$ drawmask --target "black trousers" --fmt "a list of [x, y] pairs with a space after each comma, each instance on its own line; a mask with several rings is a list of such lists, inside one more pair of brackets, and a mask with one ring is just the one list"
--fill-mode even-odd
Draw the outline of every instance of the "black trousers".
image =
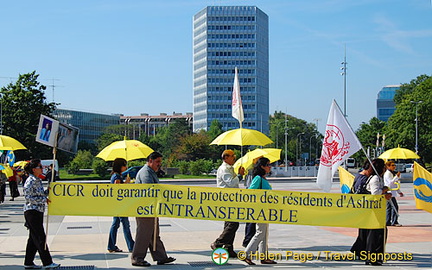
[[[365, 251], [371, 254], [375, 254], [378, 259], [380, 255], [383, 256], [384, 250], [384, 245], [385, 245], [384, 241], [387, 237], [387, 229], [359, 229], [359, 233], [356, 241], [353, 245], [350, 251], [352, 252], [356, 252], [356, 256], [360, 256], [360, 252]], [[377, 260], [381, 262], [383, 260]]]
[[214, 244], [218, 247], [223, 247], [229, 251], [233, 251], [233, 244], [235, 237], [235, 235], [239, 227], [239, 223], [237, 222], [233, 222], [225, 221], [224, 225], [224, 229], [220, 236], [215, 240]]
[[24, 212], [25, 221], [26, 221], [25, 225], [29, 230], [29, 237], [27, 242], [25, 258], [24, 265], [33, 265], [36, 252], [38, 252], [43, 265], [45, 266], [53, 263], [52, 258], [49, 251], [48, 246], [45, 246], [46, 237], [43, 226], [43, 213], [35, 210], [28, 210]]
[[9, 181], [10, 194], [12, 198], [14, 198], [20, 196], [20, 193], [19, 193], [17, 181]]
[[242, 245], [243, 247], [247, 247], [247, 246], [256, 232], [256, 223], [246, 223], [245, 226], [245, 236]]

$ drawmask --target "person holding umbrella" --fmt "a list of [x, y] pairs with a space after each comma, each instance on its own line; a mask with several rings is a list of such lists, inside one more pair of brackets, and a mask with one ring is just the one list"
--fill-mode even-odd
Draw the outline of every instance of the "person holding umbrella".
[[25, 225], [29, 230], [29, 237], [27, 243], [24, 262], [25, 269], [41, 269], [42, 267], [34, 264], [34, 259], [37, 251], [45, 269], [51, 269], [58, 268], [61, 264], [54, 263], [51, 256], [47, 245], [46, 244], [46, 237], [43, 226], [43, 219], [45, 207], [45, 204], [50, 202], [48, 198], [47, 199], [48, 190], [44, 190], [42, 181], [39, 177], [42, 173], [42, 165], [40, 159], [32, 159], [24, 168], [29, 175], [23, 189], [25, 200], [24, 209]]
[[[132, 252], [135, 243], [132, 237], [130, 229], [130, 225], [128, 217], [113, 217], [113, 221], [111, 227], [109, 235], [108, 246], [108, 250], [110, 253], [119, 252], [123, 251], [116, 246], [117, 232], [121, 222], [122, 223], [124, 235], [129, 251]], [[116, 184], [129, 183], [130, 181], [129, 177], [124, 181], [122, 177], [122, 173], [127, 169], [127, 161], [123, 158], [116, 158], [113, 163], [112, 173], [110, 181], [111, 181], [111, 184]]]
[[399, 207], [396, 199], [396, 195], [399, 194], [400, 198], [404, 196], [403, 192], [400, 189], [399, 181], [401, 173], [395, 171], [396, 166], [394, 161], [387, 161], [385, 164], [387, 169], [383, 176], [384, 180], [384, 184], [390, 188], [392, 195], [391, 199], [387, 202], [387, 206], [386, 213], [387, 211], [386, 222], [386, 226], [398, 226], [396, 227], [402, 226], [398, 221], [398, 211]]

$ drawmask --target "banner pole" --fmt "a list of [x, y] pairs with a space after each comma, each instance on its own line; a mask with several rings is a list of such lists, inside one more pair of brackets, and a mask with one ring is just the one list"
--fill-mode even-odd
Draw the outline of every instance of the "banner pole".
[[47, 211], [46, 224], [45, 231], [46, 229], [45, 236], [45, 244], [44, 246], [46, 251], [48, 247], [47, 244], [48, 231], [49, 221], [49, 202], [48, 204], [50, 189], [50, 183], [55, 181], [55, 162], [56, 158], [57, 146], [58, 132], [57, 132], [55, 137], [53, 151], [53, 156], [52, 171], [51, 175], [52, 175], [51, 179], [48, 179], [48, 185], [47, 204]]
[[159, 218], [155, 217], [154, 221], [154, 225], [153, 240], [153, 251], [156, 251], [156, 247], [157, 243], [156, 244], [157, 238], [157, 226], [158, 224], [157, 219]]

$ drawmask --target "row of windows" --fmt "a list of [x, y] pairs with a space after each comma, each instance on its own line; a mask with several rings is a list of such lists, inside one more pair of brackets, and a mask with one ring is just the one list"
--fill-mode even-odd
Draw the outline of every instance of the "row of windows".
[[[207, 100], [208, 99], [210, 101], [231, 101], [232, 99], [231, 95], [226, 96], [222, 95], [223, 96], [216, 95], [208, 96]], [[253, 95], [241, 95], [242, 97], [242, 101], [255, 101], [256, 99], [257, 98]]]
[[255, 34], [208, 34], [208, 38], [211, 39], [255, 39]]
[[209, 67], [211, 65], [224, 65], [237, 66], [241, 66], [245, 65], [254, 66], [256, 65], [256, 61], [254, 60], [209, 60], [208, 63]]
[[213, 52], [208, 52], [207, 54], [209, 57], [214, 56], [234, 56], [241, 57], [245, 56], [250, 57], [255, 57], [255, 52], [241, 51], [211, 51]]
[[[208, 87], [208, 91], [213, 93], [214, 92], [228, 92], [226, 91], [232, 92], [233, 88], [232, 86], [221, 87], [215, 86], [213, 87]], [[249, 87], [243, 86], [240, 87], [240, 92], [242, 93], [246, 92], [250, 92], [255, 93], [255, 89], [256, 90], [254, 86]]]
[[210, 25], [206, 28], [209, 30], [238, 30], [242, 31], [247, 30], [255, 30], [255, 25]]
[[209, 22], [214, 21], [251, 21], [255, 21], [255, 17], [253, 16], [209, 16], [208, 19]]
[[[209, 113], [209, 118], [218, 119], [232, 119], [233, 117], [231, 113]], [[255, 119], [255, 113], [244, 113], [244, 118], [247, 119]]]
[[[233, 83], [233, 78], [208, 78], [207, 81], [209, 83]], [[245, 83], [255, 83], [256, 81], [256, 79], [254, 78], [239, 78], [239, 80], [240, 84]]]
[[[226, 130], [238, 127], [239, 126], [238, 122], [224, 122], [223, 124], [222, 122], [223, 129]], [[244, 122], [243, 121], [242, 126], [245, 127], [255, 128], [256, 124], [255, 122]]]
[[[231, 104], [216, 104], [214, 105], [208, 105], [208, 109], [211, 110], [219, 110], [228, 109], [232, 109], [232, 108]], [[255, 104], [243, 104], [243, 109], [246, 110], [254, 110], [255, 108]]]
[[[214, 75], [215, 74], [234, 74], [235, 72], [235, 70], [233, 69], [209, 69], [207, 73], [210, 74]], [[255, 69], [240, 69], [242, 70], [238, 70], [239, 75], [246, 74], [252, 74], [252, 75], [256, 74]]]
[[256, 46], [256, 44], [254, 43], [208, 43], [208, 48], [255, 48]]
[[198, 61], [206, 58], [206, 55], [204, 51], [202, 53], [196, 54], [194, 56], [194, 62], [197, 62]]

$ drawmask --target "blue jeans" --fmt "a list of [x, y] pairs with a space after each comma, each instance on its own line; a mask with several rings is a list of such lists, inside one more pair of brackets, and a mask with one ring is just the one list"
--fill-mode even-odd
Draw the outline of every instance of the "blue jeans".
[[124, 235], [128, 248], [129, 251], [132, 251], [135, 243], [132, 237], [130, 230], [130, 224], [128, 218], [129, 217], [113, 217], [113, 222], [111, 226], [109, 237], [108, 246], [108, 250], [115, 250], [119, 248], [116, 246], [117, 232], [120, 225], [120, 221], [122, 223]]

